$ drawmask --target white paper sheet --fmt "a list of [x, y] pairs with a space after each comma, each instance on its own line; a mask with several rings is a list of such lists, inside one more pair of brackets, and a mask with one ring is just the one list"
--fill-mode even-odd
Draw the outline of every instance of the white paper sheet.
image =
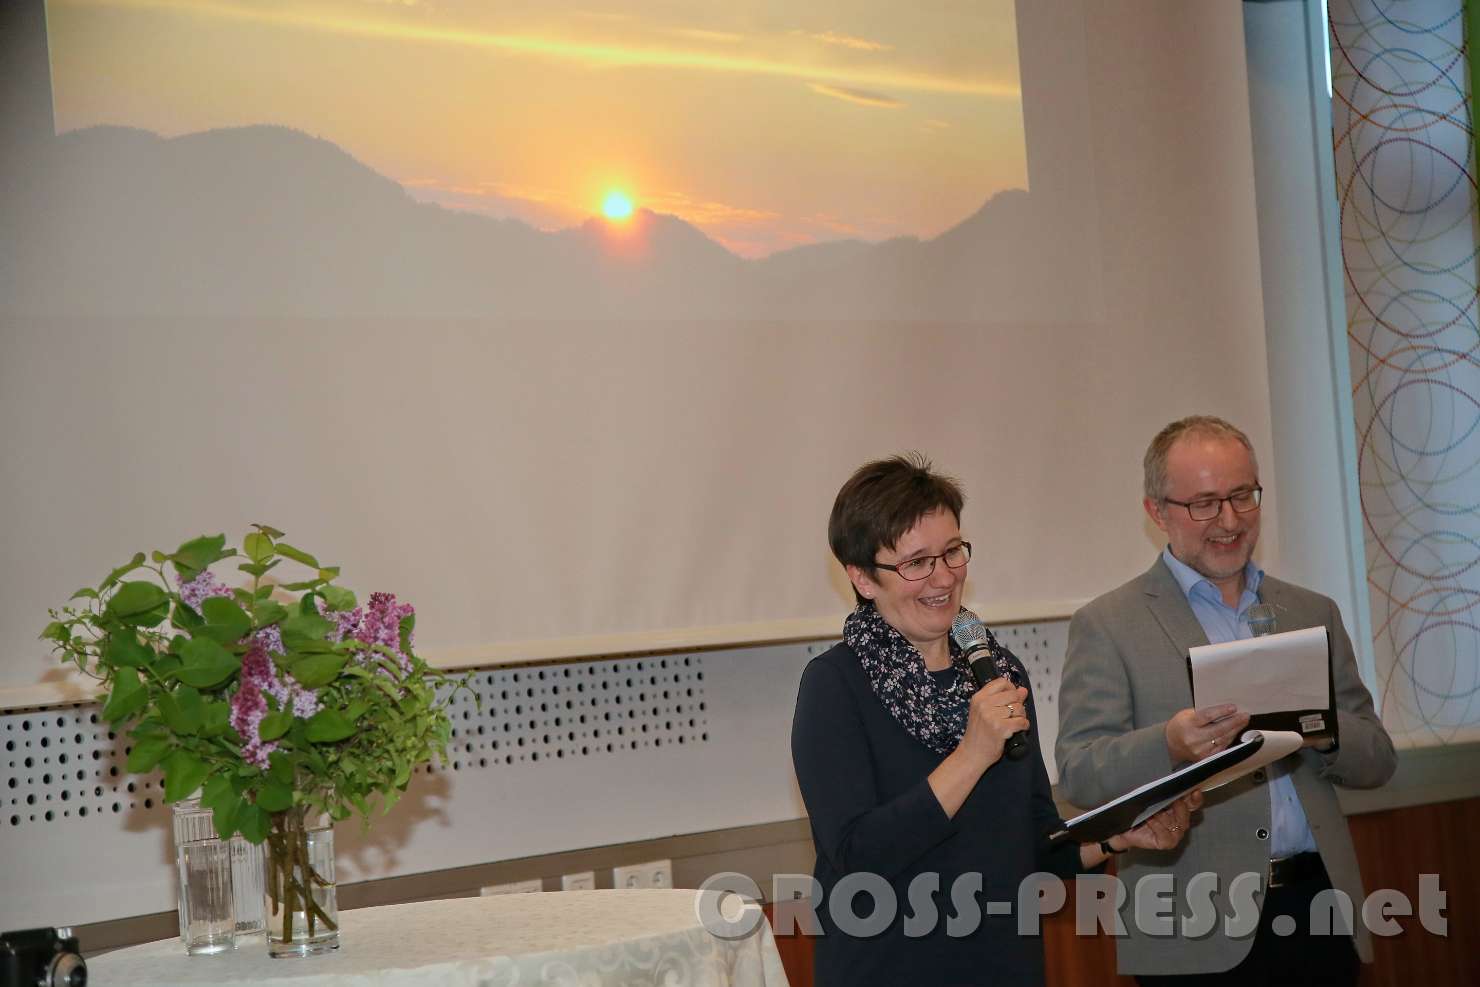
[[1329, 709], [1330, 702], [1327, 629], [1322, 626], [1190, 649], [1193, 691], [1198, 708], [1229, 703], [1250, 714]]

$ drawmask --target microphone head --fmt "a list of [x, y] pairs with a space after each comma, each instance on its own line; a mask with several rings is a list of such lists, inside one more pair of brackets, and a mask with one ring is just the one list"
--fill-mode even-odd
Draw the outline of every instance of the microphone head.
[[987, 629], [977, 615], [968, 609], [963, 608], [954, 619], [951, 630], [952, 639], [964, 651], [969, 651], [975, 647], [985, 646], [988, 640]]

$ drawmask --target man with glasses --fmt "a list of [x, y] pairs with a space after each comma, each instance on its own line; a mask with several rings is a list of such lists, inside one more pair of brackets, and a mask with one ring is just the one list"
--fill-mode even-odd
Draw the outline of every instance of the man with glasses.
[[[1337, 715], [1337, 741], [1314, 744], [1207, 795], [1204, 808], [1182, 846], [1170, 852], [1132, 850], [1119, 858], [1118, 873], [1128, 895], [1121, 911], [1127, 935], [1117, 941], [1118, 969], [1144, 983], [1356, 983], [1360, 960], [1371, 961], [1370, 935], [1359, 919], [1363, 895], [1355, 853], [1333, 786], [1376, 787], [1388, 781], [1396, 766], [1394, 751], [1356, 667], [1352, 647], [1335, 603], [1316, 593], [1267, 576], [1251, 559], [1259, 537], [1262, 494], [1254, 452], [1245, 433], [1220, 418], [1197, 416], [1172, 422], [1154, 438], [1144, 458], [1144, 509], [1168, 543], [1148, 572], [1091, 602], [1073, 616], [1059, 699], [1060, 728], [1055, 748], [1062, 794], [1075, 804], [1091, 808], [1237, 741], [1248, 721], [1247, 712], [1228, 706], [1193, 708], [1186, 658], [1191, 647], [1250, 637], [1248, 610], [1258, 602], [1274, 607], [1280, 631], [1325, 626], [1329, 633]], [[1347, 896], [1355, 922], [1335, 921], [1335, 934], [1326, 934], [1332, 887]], [[1218, 912], [1209, 930], [1186, 917]]]

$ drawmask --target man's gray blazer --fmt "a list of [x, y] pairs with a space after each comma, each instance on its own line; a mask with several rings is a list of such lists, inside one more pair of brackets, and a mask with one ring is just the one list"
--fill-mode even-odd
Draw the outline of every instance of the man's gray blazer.
[[[1188, 649], [1209, 642], [1175, 578], [1160, 557], [1146, 573], [1089, 603], [1072, 617], [1059, 699], [1060, 721], [1056, 754], [1061, 792], [1075, 805], [1090, 809], [1174, 769], [1163, 730], [1173, 713], [1193, 705], [1187, 663]], [[1116, 859], [1128, 895], [1122, 911], [1128, 936], [1118, 940], [1118, 967], [1122, 974], [1168, 975], [1225, 971], [1238, 964], [1249, 952], [1254, 936], [1227, 936], [1223, 916], [1250, 911], [1230, 904], [1228, 891], [1239, 874], [1259, 874], [1260, 902], [1268, 872], [1271, 808], [1264, 772], [1254, 772], [1211, 793], [1182, 844], [1173, 851], [1130, 851]], [[1361, 922], [1362, 886], [1354, 849], [1333, 785], [1364, 788], [1384, 785], [1396, 768], [1395, 752], [1358, 672], [1351, 644], [1333, 600], [1267, 576], [1259, 587], [1262, 601], [1277, 608], [1280, 631], [1327, 626], [1331, 643], [1339, 738], [1339, 750], [1327, 756], [1307, 747], [1289, 756], [1299, 761], [1291, 776], [1333, 886], [1351, 898], [1356, 949], [1364, 962], [1371, 962], [1370, 935]], [[1211, 933], [1200, 937], [1147, 935], [1134, 922], [1135, 882], [1153, 873], [1174, 875], [1179, 916], [1189, 911], [1183, 892], [1192, 876], [1208, 871], [1219, 877], [1213, 901], [1220, 915]]]

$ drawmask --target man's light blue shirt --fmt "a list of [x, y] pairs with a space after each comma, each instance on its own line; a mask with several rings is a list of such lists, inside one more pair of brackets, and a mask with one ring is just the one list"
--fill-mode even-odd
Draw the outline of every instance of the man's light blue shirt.
[[[1264, 572], [1251, 561], [1246, 565], [1244, 588], [1236, 606], [1231, 608], [1223, 600], [1221, 591], [1207, 578], [1175, 558], [1168, 547], [1162, 552], [1162, 558], [1187, 598], [1193, 612], [1212, 645], [1253, 637], [1247, 618], [1248, 608], [1257, 602]], [[1271, 806], [1270, 856], [1276, 859], [1318, 849], [1289, 773], [1291, 766], [1289, 757], [1270, 765], [1268, 771]]]

